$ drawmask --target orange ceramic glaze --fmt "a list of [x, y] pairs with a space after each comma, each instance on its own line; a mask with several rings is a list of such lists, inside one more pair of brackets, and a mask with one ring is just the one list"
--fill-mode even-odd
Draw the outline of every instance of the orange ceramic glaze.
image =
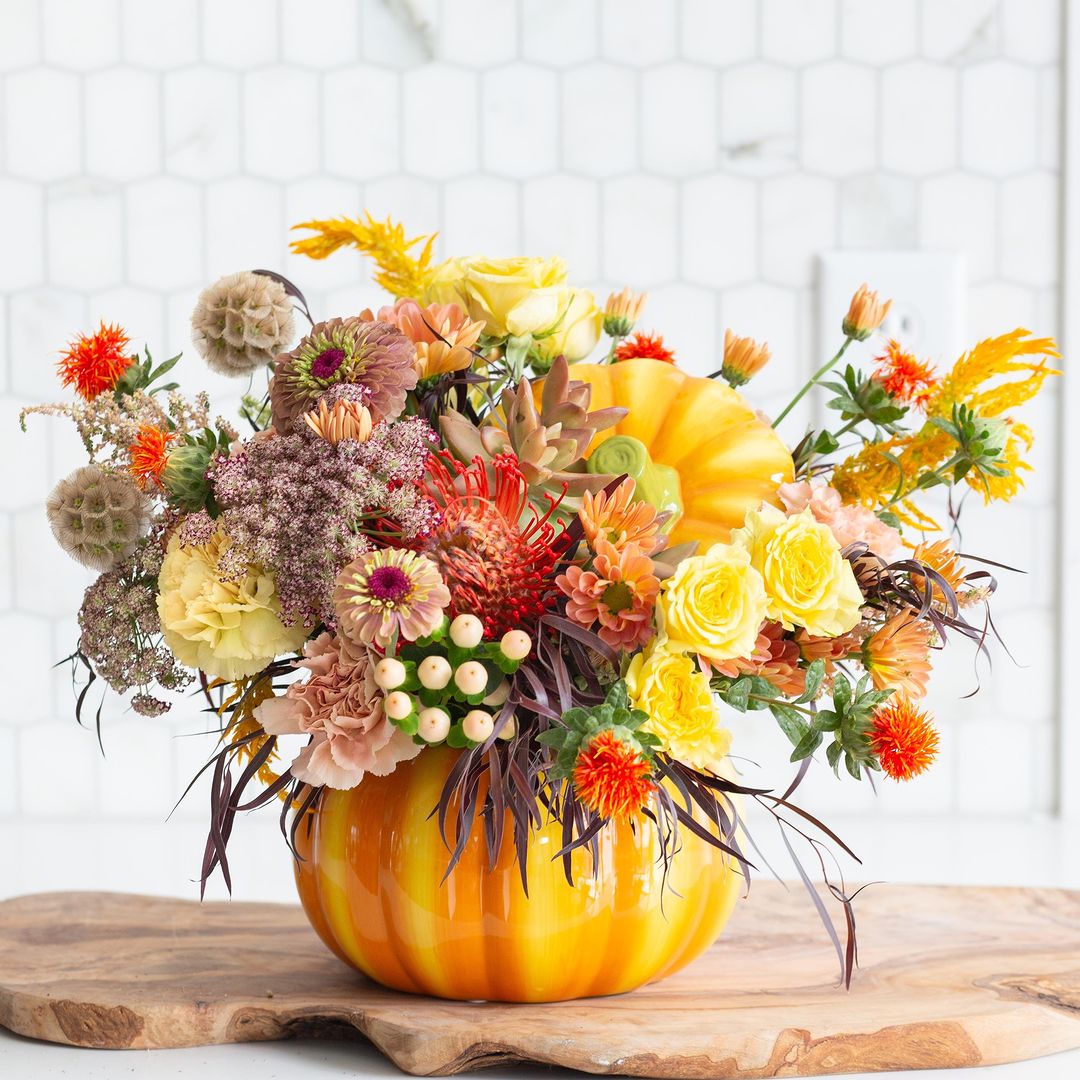
[[606, 365], [577, 363], [569, 367], [570, 379], [586, 382], [591, 386], [590, 410], [619, 406], [629, 409], [622, 422], [595, 435], [591, 450], [613, 435], [628, 435], [641, 441], [653, 461], [672, 467], [679, 473], [684, 513], [672, 529], [672, 544], [697, 540], [702, 551], [714, 542], [728, 540], [732, 529], [742, 527], [748, 509], [755, 509], [764, 501], [779, 505], [777, 486], [793, 478], [794, 465], [788, 448], [772, 428], [760, 418], [741, 394], [717, 380], [691, 376], [672, 364], [652, 359], [642, 358]]
[[561, 860], [551, 859], [561, 845], [561, 827], [552, 822], [532, 834], [528, 856], [529, 896], [523, 891], [509, 825], [497, 866], [489, 870], [481, 828], [475, 831], [457, 868], [443, 881], [448, 855], [431, 812], [458, 752], [440, 747], [427, 749], [386, 778], [368, 777], [353, 791], [325, 790], [316, 812], [296, 831], [301, 860], [296, 871], [300, 899], [317, 933], [336, 954], [380, 983], [398, 990], [464, 1000], [551, 1001], [624, 992], [673, 973], [700, 955], [718, 937], [734, 906], [744, 879], [721, 852], [682, 829], [680, 849], [663, 884], [652, 823], [620, 824], [599, 833], [599, 871], [592, 875], [590, 854], [574, 852], [575, 887], [567, 884]]

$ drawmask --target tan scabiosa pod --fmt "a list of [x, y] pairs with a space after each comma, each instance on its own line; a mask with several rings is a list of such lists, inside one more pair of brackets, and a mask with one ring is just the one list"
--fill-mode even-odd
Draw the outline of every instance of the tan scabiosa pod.
[[57, 484], [47, 500], [47, 514], [53, 533], [61, 547], [73, 558], [84, 565], [99, 571], [109, 571], [130, 554], [145, 531], [149, 520], [148, 501], [131, 478], [123, 473], [108, 472], [99, 465], [91, 464], [76, 470]]
[[250, 271], [242, 271], [221, 278], [201, 292], [192, 315], [193, 345], [211, 368], [224, 375], [245, 376], [260, 367], [272, 364], [278, 354], [289, 347], [295, 339], [294, 308], [284, 286], [273, 277]]

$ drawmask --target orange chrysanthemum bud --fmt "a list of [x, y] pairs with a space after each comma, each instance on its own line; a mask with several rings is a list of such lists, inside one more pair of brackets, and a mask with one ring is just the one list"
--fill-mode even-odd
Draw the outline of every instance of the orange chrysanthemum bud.
[[627, 336], [633, 329], [640, 316], [647, 298], [647, 293], [636, 293], [625, 287], [621, 292], [610, 294], [605, 305], [603, 327], [606, 334], [611, 337], [620, 338]]
[[937, 757], [939, 738], [927, 713], [919, 708], [907, 697], [894, 695], [874, 714], [870, 736], [872, 749], [878, 756], [883, 771], [893, 779], [906, 781], [925, 771]]
[[145, 490], [150, 483], [161, 487], [163, 473], [167, 463], [169, 443], [177, 438], [174, 433], [168, 432], [150, 424], [142, 424], [139, 429], [136, 437], [129, 448], [130, 461], [129, 472], [135, 479], [140, 489]]
[[102, 392], [111, 391], [133, 360], [126, 350], [130, 340], [121, 326], [102, 323], [93, 335], [83, 335], [73, 339], [62, 354], [57, 366], [62, 385], [73, 387], [80, 396], [89, 401]]
[[305, 422], [314, 433], [334, 446], [345, 439], [363, 443], [370, 437], [373, 426], [370, 412], [364, 405], [352, 400], [338, 400], [332, 407], [328, 407], [325, 401], [320, 401], [318, 408], [304, 414]]
[[851, 301], [848, 312], [842, 323], [843, 333], [848, 337], [860, 341], [866, 340], [882, 323], [891, 306], [892, 300], [880, 301], [876, 292], [870, 290], [865, 282], [856, 291]]
[[894, 340], [889, 340], [884, 353], [876, 359], [873, 377], [893, 398], [906, 405], [925, 408], [933, 391], [937, 388], [938, 382], [933, 366], [919, 360]]
[[625, 818], [641, 811], [647, 804], [656, 786], [651, 777], [651, 765], [638, 748], [622, 740], [614, 729], [605, 729], [596, 734], [579, 753], [573, 773], [573, 784], [579, 800], [587, 807], [606, 819]]
[[673, 351], [667, 348], [661, 335], [657, 334], [647, 334], [640, 331], [617, 347], [614, 353], [614, 358], [617, 362], [640, 358], [650, 358], [669, 363], [675, 363], [675, 355]]
[[729, 328], [725, 332], [723, 362], [720, 375], [734, 388], [744, 385], [767, 364], [772, 355], [766, 343], [758, 343], [753, 338], [736, 336]]

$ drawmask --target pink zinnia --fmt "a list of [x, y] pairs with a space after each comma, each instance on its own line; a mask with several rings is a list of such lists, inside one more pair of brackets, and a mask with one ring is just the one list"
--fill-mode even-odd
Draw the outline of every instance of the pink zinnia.
[[574, 565], [556, 579], [556, 584], [568, 598], [566, 611], [569, 618], [586, 628], [599, 624], [597, 632], [601, 639], [614, 648], [628, 651], [645, 645], [653, 634], [652, 615], [659, 588], [652, 561], [636, 543], [629, 543], [620, 551], [603, 538], [595, 541], [596, 556], [591, 571]]
[[334, 607], [343, 634], [355, 643], [368, 645], [373, 643], [385, 648], [396, 637], [411, 642], [434, 631], [443, 619], [443, 611], [450, 601], [450, 593], [435, 563], [428, 557], [406, 549], [379, 549], [363, 555], [347, 565], [337, 576], [334, 592]]
[[345, 790], [355, 787], [367, 773], [380, 776], [392, 772], [398, 763], [415, 757], [422, 748], [384, 716], [383, 696], [374, 679], [375, 661], [368, 649], [326, 632], [304, 646], [304, 658], [295, 665], [308, 673], [308, 679], [290, 684], [283, 695], [268, 699], [255, 708], [253, 715], [269, 735], [308, 734], [312, 740], [291, 763], [292, 776], [309, 784]]
[[823, 478], [818, 477], [808, 481], [791, 482], [780, 485], [778, 493], [789, 516], [797, 514], [809, 507], [816, 521], [829, 527], [841, 548], [855, 542], [865, 542], [875, 554], [889, 560], [901, 546], [902, 539], [898, 530], [884, 523], [873, 513], [862, 506], [843, 503], [839, 492], [827, 484]]

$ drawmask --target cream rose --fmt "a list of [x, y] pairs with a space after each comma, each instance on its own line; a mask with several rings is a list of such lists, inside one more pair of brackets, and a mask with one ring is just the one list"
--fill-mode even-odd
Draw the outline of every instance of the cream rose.
[[766, 617], [767, 599], [762, 575], [751, 565], [750, 554], [744, 547], [717, 542], [704, 554], [683, 559], [671, 577], [665, 581], [658, 603], [668, 648], [674, 651], [697, 653], [709, 660], [719, 662], [750, 656], [754, 650], [759, 629]]
[[260, 672], [276, 656], [297, 650], [308, 635], [304, 626], [285, 626], [279, 617], [280, 606], [273, 576], [257, 565], [249, 565], [244, 576], [237, 580], [223, 580], [217, 564], [229, 541], [221, 529], [204, 545], [181, 546], [178, 534], [171, 537], [159, 576], [158, 610], [165, 643], [183, 665], [201, 670], [212, 677], [234, 681]]
[[766, 592], [768, 617], [778, 621], [788, 630], [801, 625], [813, 636], [834, 637], [847, 632], [857, 624], [864, 599], [852, 571], [829, 527], [816, 521], [810, 508], [789, 517], [775, 507], [765, 505], [761, 510], [748, 512], [744, 527], [732, 534], [732, 543], [746, 547], [751, 563], [761, 574]]

